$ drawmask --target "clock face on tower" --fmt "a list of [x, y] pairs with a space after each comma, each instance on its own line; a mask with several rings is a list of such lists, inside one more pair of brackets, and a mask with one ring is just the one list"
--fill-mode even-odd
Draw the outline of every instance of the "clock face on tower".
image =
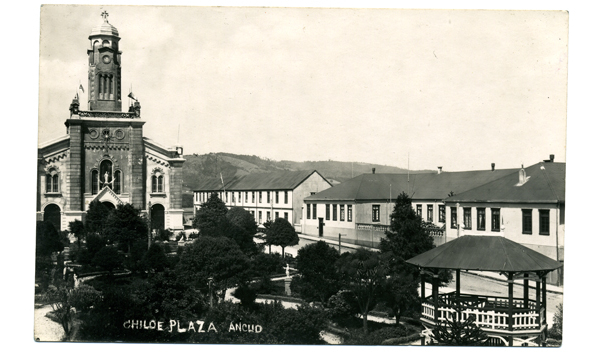
[[105, 64], [109, 64], [111, 62], [111, 58], [107, 55], [104, 55], [102, 59]]

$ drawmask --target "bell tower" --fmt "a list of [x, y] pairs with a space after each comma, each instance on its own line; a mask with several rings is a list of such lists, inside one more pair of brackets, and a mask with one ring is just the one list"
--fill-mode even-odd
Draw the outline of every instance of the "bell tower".
[[88, 89], [89, 111], [121, 111], [121, 53], [119, 50], [119, 42], [120, 38], [117, 29], [108, 22], [108, 14], [105, 10], [101, 15], [103, 18], [103, 24], [94, 28], [89, 36], [90, 43], [90, 47], [87, 52], [89, 58], [88, 81]]

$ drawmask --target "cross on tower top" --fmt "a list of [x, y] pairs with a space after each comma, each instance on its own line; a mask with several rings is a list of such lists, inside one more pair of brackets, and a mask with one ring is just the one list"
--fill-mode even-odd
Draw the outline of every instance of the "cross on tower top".
[[109, 16], [108, 12], [104, 11], [101, 14], [101, 18], [102, 16], [106, 23], [107, 21], [108, 23], [107, 18]]

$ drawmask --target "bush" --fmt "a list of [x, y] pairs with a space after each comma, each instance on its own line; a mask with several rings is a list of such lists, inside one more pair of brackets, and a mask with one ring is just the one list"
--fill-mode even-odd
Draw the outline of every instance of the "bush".
[[122, 256], [118, 252], [117, 248], [110, 246], [106, 246], [96, 253], [92, 261], [92, 265], [99, 267], [104, 270], [109, 272], [110, 275], [116, 269], [122, 266], [123, 262]]
[[187, 239], [185, 231], [180, 231], [176, 236], [175, 240], [178, 242], [182, 239], [185, 241], [186, 239], [187, 241]]
[[258, 276], [262, 277], [275, 274], [280, 274], [285, 273], [284, 266], [285, 268], [285, 264], [280, 255], [273, 253], [275, 254], [260, 253], [253, 257], [252, 262], [252, 271], [254, 276]]
[[242, 306], [250, 308], [253, 307], [254, 304], [257, 297], [257, 294], [255, 290], [251, 288], [246, 285], [243, 285], [237, 288], [236, 288], [233, 294], [234, 297], [240, 300]]
[[398, 339], [409, 335], [416, 332], [412, 332], [403, 326], [396, 326], [394, 327], [389, 327], [383, 328], [364, 334], [363, 329], [355, 329], [351, 331], [349, 339], [345, 340], [343, 344], [370, 345], [381, 345], [385, 341], [391, 339]]
[[144, 257], [144, 261], [145, 267], [153, 271], [158, 272], [162, 271], [170, 265], [164, 251], [163, 246], [157, 243], [152, 243], [149, 249], [146, 253]]
[[553, 318], [553, 325], [548, 331], [548, 336], [551, 338], [558, 340], [562, 340], [562, 332], [563, 310], [563, 306], [561, 302], [556, 308], [557, 310]]
[[101, 292], [97, 291], [91, 286], [84, 284], [82, 284], [75, 288], [72, 292], [70, 297], [71, 305], [79, 311], [87, 312], [91, 307], [101, 299]]
[[173, 231], [170, 229], [161, 229], [163, 230], [159, 230], [157, 235], [156, 238], [157, 240], [164, 241], [169, 241], [172, 235], [173, 235]]
[[199, 236], [199, 232], [193, 232], [189, 234], [188, 239], [191, 240], [197, 239]]

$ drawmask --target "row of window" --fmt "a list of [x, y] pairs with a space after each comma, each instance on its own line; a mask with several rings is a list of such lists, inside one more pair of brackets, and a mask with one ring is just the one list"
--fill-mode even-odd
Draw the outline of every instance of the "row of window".
[[[241, 191], [236, 192], [232, 191], [230, 192], [219, 192], [219, 197], [225, 202], [229, 202], [230, 198], [232, 203], [242, 202], [242, 195], [243, 197], [244, 203], [248, 203], [249, 199], [249, 195], [251, 198], [251, 203], [255, 203], [257, 194], [258, 194], [258, 203], [263, 203], [263, 191], [254, 192], [254, 191], [250, 192], [246, 191], [242, 193]], [[200, 192], [196, 194], [196, 203], [205, 203], [213, 192]], [[280, 203], [280, 191], [273, 191], [274, 199], [275, 205]], [[288, 205], [289, 201], [289, 196], [288, 191], [283, 191], [283, 203]], [[271, 192], [266, 190], [266, 203], [271, 203]]]
[[[325, 204], [325, 220], [330, 220], [337, 221], [339, 216], [339, 221], [343, 221], [352, 222], [352, 205], [336, 204]], [[317, 219], [317, 204], [306, 204], [306, 219]], [[337, 212], [339, 207], [339, 213]]]
[[[262, 211], [258, 211], [258, 223], [261, 224], [263, 223], [262, 216], [263, 215]], [[266, 211], [266, 221], [270, 221], [271, 219], [271, 213], [270, 211]], [[289, 221], [288, 216], [288, 212], [284, 212], [283, 214], [283, 218], [287, 221]], [[251, 210], [249, 211], [255, 220], [256, 220], [255, 211], [253, 210]], [[280, 218], [279, 216], [280, 214], [276, 210], [275, 215], [275, 219]]]
[[[549, 210], [544, 209], [538, 210], [539, 214], [539, 235], [549, 235], [550, 231], [550, 221]], [[532, 218], [533, 210], [531, 209], [522, 209], [522, 234], [532, 234], [533, 216]], [[491, 208], [491, 231], [499, 232], [501, 228], [501, 214], [499, 208]], [[486, 208], [476, 208], [476, 222], [477, 230], [482, 231], [486, 231]], [[463, 207], [463, 223], [464, 229], [472, 229], [472, 207]], [[451, 207], [451, 228], [456, 229], [457, 227], [457, 207]]]
[[[425, 220], [428, 222], [434, 222], [434, 205], [432, 204], [427, 204], [426, 216]], [[443, 223], [445, 222], [445, 205], [438, 205], [438, 222]], [[416, 211], [417, 215], [423, 218], [423, 214], [422, 207], [424, 205], [418, 204], [416, 206]]]

